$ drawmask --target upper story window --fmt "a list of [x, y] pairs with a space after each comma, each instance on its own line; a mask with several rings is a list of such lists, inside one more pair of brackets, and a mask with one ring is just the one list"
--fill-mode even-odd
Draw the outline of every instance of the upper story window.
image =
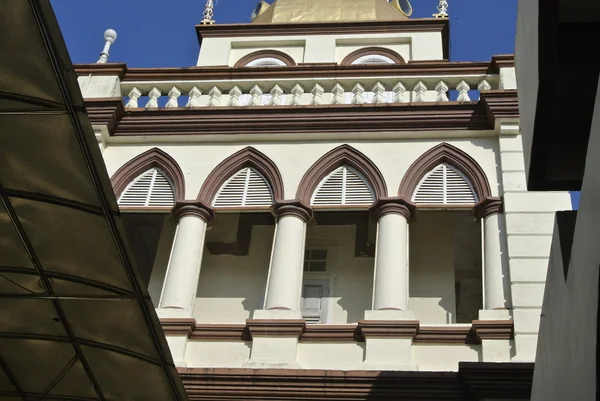
[[370, 47], [357, 50], [351, 53], [342, 60], [341, 65], [363, 65], [386, 64], [404, 64], [405, 61], [401, 55], [390, 49], [379, 47]]
[[240, 170], [227, 180], [220, 188], [213, 202], [213, 206], [218, 207], [232, 207], [255, 206], [272, 206], [274, 199], [271, 187], [265, 178], [258, 171], [251, 167], [247, 167]]
[[369, 205], [373, 203], [375, 198], [373, 190], [365, 178], [359, 172], [348, 166], [344, 165], [333, 171], [321, 180], [314, 193], [311, 201], [311, 205], [318, 206], [352, 205]]
[[171, 181], [163, 171], [157, 168], [151, 168], [138, 176], [126, 187], [119, 198], [118, 203], [120, 206], [141, 207], [172, 207], [175, 203], [175, 195], [173, 183]]
[[274, 50], [261, 50], [247, 55], [243, 57], [235, 63], [235, 67], [267, 67], [290, 66], [296, 65], [296, 63], [292, 57], [282, 52]]
[[264, 57], [266, 58], [262, 58], [254, 60], [247, 64], [246, 63], [246, 67], [259, 67], [280, 66], [284, 66], [288, 65], [284, 62], [276, 58], [270, 57]]
[[466, 177], [458, 170], [452, 166], [446, 163], [442, 163], [425, 175], [417, 187], [413, 197], [413, 201], [418, 204], [475, 204], [478, 200], [472, 185]]
[[305, 249], [304, 266], [304, 272], [325, 272], [328, 270], [327, 265], [328, 255], [327, 250], [323, 249]]
[[352, 65], [360, 64], [395, 64], [394, 60], [386, 56], [374, 54], [370, 55], [368, 55], [362, 56], [357, 59], [350, 64], [354, 64]]

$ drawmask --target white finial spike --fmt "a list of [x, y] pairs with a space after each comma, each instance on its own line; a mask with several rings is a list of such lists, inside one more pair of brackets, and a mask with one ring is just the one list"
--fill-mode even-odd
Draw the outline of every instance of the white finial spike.
[[214, 8], [214, 4], [213, 0], [207, 0], [203, 14], [204, 18], [201, 22], [202, 25], [212, 25], [215, 21], [213, 20]]
[[438, 14], [434, 14], [433, 16], [437, 18], [447, 18], [449, 17], [448, 12], [448, 1], [446, 0], [439, 0], [439, 4], [437, 8], [438, 10]]
[[104, 33], [105, 44], [103, 49], [97, 62], [98, 63], [105, 63], [108, 61], [110, 46], [115, 42], [117, 38], [117, 34], [115, 30], [111, 29], [107, 29]]

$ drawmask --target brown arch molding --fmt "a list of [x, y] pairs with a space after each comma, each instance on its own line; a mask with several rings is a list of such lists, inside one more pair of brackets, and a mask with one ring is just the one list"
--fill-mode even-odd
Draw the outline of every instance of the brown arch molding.
[[363, 56], [370, 55], [378, 55], [385, 56], [393, 60], [397, 64], [405, 64], [406, 62], [402, 56], [393, 50], [381, 47], [367, 47], [355, 51], [351, 53], [342, 60], [341, 65], [351, 65], [354, 61]]
[[262, 50], [247, 55], [238, 60], [234, 66], [235, 67], [244, 67], [251, 62], [258, 59], [265, 58], [274, 58], [279, 60], [283, 62], [288, 66], [295, 66], [296, 63], [292, 57], [287, 54], [280, 51], [274, 50]]
[[478, 163], [470, 156], [463, 151], [453, 146], [446, 143], [441, 143], [423, 154], [410, 166], [401, 183], [398, 191], [398, 195], [407, 199], [412, 199], [412, 196], [422, 178], [430, 171], [441, 163], [446, 163], [451, 165], [458, 169], [469, 179], [478, 198], [479, 202], [483, 201], [491, 197], [491, 193], [490, 186], [485, 173]]
[[121, 195], [129, 183], [142, 173], [154, 167], [159, 168], [165, 172], [174, 184], [175, 196], [176, 201], [185, 199], [185, 182], [184, 175], [179, 165], [170, 155], [158, 148], [153, 148], [132, 159], [116, 171], [110, 180], [117, 198]]
[[226, 159], [214, 168], [205, 181], [198, 195], [197, 199], [202, 201], [209, 205], [211, 204], [218, 191], [226, 180], [242, 168], [251, 167], [255, 168], [259, 173], [263, 175], [272, 188], [275, 202], [283, 199], [284, 195], [284, 184], [280, 173], [274, 162], [262, 153], [251, 147], [246, 147]]
[[297, 192], [297, 199], [309, 206], [311, 198], [314, 191], [323, 178], [332, 171], [341, 166], [347, 164], [363, 175], [371, 185], [375, 193], [376, 200], [383, 198], [387, 195], [387, 187], [384, 179], [381, 173], [374, 163], [367, 157], [359, 151], [348, 145], [344, 144], [330, 151], [315, 162], [305, 174], [301, 180]]

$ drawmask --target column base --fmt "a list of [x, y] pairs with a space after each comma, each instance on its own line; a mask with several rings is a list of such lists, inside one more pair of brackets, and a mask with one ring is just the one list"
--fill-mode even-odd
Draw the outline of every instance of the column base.
[[273, 310], [262, 310], [254, 310], [252, 314], [252, 319], [255, 320], [299, 320], [303, 319], [301, 311], [295, 310], [279, 310], [281, 309]]
[[244, 367], [253, 368], [267, 368], [300, 369], [301, 367], [298, 363], [296, 358], [297, 354], [297, 346], [301, 335], [305, 329], [305, 320], [291, 318], [301, 315], [300, 311], [282, 310], [262, 310], [253, 312], [254, 319], [248, 320], [247, 323], [252, 339], [252, 346], [249, 360], [243, 364]]
[[513, 322], [509, 310], [505, 309], [498, 309], [496, 310], [479, 310], [479, 320], [473, 322], [476, 333], [481, 342], [481, 362], [511, 362], [513, 341], [514, 336], [513, 331]]
[[365, 338], [365, 358], [360, 368], [367, 370], [392, 370], [415, 371], [419, 369], [413, 360], [412, 345], [419, 328], [419, 322], [414, 320], [414, 315], [411, 311], [389, 310], [375, 310], [373, 311], [365, 311], [365, 320], [359, 322], [359, 326]]
[[369, 310], [365, 311], [364, 320], [395, 321], [415, 321], [415, 314], [411, 311], [393, 310]]
[[193, 318], [191, 310], [175, 308], [155, 308], [156, 312], [160, 320], [161, 319], [167, 319], [186, 318], [188, 319]]

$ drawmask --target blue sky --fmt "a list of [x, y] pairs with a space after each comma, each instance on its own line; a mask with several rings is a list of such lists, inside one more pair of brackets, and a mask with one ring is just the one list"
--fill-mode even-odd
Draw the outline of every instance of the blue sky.
[[[74, 64], [95, 62], [103, 46], [103, 31], [109, 27], [117, 31], [118, 38], [111, 52], [110, 62], [124, 62], [133, 67], [182, 67], [195, 65], [199, 47], [193, 27], [201, 21], [205, 0], [51, 0]], [[456, 61], [485, 61], [495, 54], [514, 53], [514, 45], [517, 0], [449, 0], [451, 21], [451, 60]], [[258, 0], [217, 0], [215, 16], [217, 23], [248, 23]], [[414, 18], [431, 17], [436, 11], [438, 0], [413, 0]]]
[[[126, 62], [131, 67], [185, 67], [195, 65], [199, 48], [194, 27], [201, 21], [205, 0], [51, 0], [71, 56], [73, 63], [90, 63], [96, 61], [103, 46], [103, 32], [108, 28], [116, 29], [118, 38], [111, 51], [110, 62]], [[451, 23], [451, 61], [486, 61], [496, 54], [514, 53], [517, 0], [449, 0]], [[225, 24], [250, 22], [250, 15], [258, 0], [216, 0], [215, 21]], [[439, 0], [413, 0], [414, 18], [432, 17]], [[576, 193], [573, 204], [578, 205], [579, 197]]]

